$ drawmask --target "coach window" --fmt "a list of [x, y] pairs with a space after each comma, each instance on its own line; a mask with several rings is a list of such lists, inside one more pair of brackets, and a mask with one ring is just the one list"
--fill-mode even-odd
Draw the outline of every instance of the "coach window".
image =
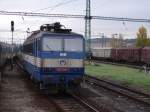
[[72, 38], [74, 39], [65, 39], [65, 51], [83, 51], [83, 40], [79, 38], [74, 38], [76, 39]]
[[52, 38], [44, 38], [43, 41], [43, 51], [61, 51], [62, 49], [62, 39], [58, 39], [54, 38], [56, 39]]

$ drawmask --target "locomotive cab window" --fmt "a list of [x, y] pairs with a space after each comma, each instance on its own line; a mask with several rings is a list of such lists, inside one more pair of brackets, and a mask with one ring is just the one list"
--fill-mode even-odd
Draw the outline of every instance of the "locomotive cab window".
[[78, 52], [83, 51], [83, 40], [79, 38], [73, 38], [71, 39], [65, 39], [65, 47], [64, 45], [65, 51], [80, 51]]
[[46, 38], [46, 36], [43, 40], [43, 51], [61, 51], [62, 49], [62, 39], [52, 38]]

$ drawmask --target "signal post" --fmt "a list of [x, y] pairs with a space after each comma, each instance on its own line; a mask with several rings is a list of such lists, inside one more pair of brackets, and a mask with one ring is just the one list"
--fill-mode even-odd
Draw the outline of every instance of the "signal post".
[[14, 21], [11, 21], [11, 26], [12, 38], [12, 49], [11, 54], [12, 52], [11, 59], [11, 71], [13, 68], [13, 38], [14, 26]]

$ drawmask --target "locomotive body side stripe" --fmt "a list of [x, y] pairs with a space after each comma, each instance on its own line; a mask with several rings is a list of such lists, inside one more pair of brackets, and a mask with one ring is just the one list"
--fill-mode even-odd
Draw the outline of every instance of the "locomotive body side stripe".
[[41, 58], [36, 57], [29, 55], [23, 54], [23, 57], [25, 61], [29, 63], [38, 67], [41, 67]]
[[[43, 67], [72, 67], [70, 68], [75, 67], [80, 67], [78, 68], [83, 67], [83, 60], [82, 59], [43, 59]], [[60, 63], [61, 61], [62, 60], [66, 62], [63, 64]]]
[[[56, 59], [61, 58], [65, 58], [78, 59], [83, 59], [85, 57], [85, 53], [83, 52], [65, 52], [55, 51], [49, 52], [39, 51], [38, 53], [38, 57], [43, 58], [49, 58]], [[64, 56], [62, 55], [61, 57], [61, 54], [67, 54]]]
[[[67, 59], [61, 58], [55, 59], [43, 58], [45, 59], [41, 58], [32, 56], [31, 55], [23, 54], [24, 61], [25, 61], [35, 66], [44, 68], [48, 68], [53, 67], [51, 68], [56, 67], [62, 67], [77, 68], [82, 68], [83, 66], [83, 62], [84, 64], [83, 59], [71, 59], [65, 58]], [[61, 61], [63, 61], [65, 62], [61, 64]]]
[[84, 75], [84, 68], [68, 68], [68, 71], [58, 71], [57, 68], [52, 68], [47, 70], [47, 68], [45, 69], [46, 68], [42, 69], [44, 68], [39, 68], [33, 65], [32, 64], [25, 61], [24, 60], [25, 67], [26, 69], [29, 73], [31, 77], [40, 82], [42, 81], [45, 84], [62, 84], [61, 79], [60, 81], [62, 75], [65, 79], [65, 84], [69, 84], [67, 83], [74, 80], [82, 80]]

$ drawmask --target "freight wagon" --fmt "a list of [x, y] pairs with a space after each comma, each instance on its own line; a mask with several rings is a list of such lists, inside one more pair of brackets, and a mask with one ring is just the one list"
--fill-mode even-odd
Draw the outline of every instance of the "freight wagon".
[[92, 59], [106, 60], [110, 60], [114, 62], [123, 62], [128, 63], [141, 64], [139, 65], [145, 64], [149, 65], [150, 63], [150, 47], [139, 48], [133, 47], [135, 48], [98, 48], [90, 50], [92, 51]]

